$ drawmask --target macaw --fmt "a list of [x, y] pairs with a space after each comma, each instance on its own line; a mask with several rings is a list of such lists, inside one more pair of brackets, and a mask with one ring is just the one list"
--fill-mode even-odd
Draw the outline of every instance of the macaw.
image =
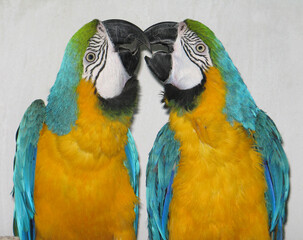
[[125, 20], [93, 20], [85, 25], [73, 35], [66, 47], [62, 63], [55, 82], [50, 91], [47, 105], [41, 100], [34, 101], [25, 112], [16, 135], [16, 148], [13, 179], [15, 204], [14, 217], [14, 234], [19, 236], [21, 240], [42, 239], [136, 239], [138, 216], [138, 185], [139, 167], [138, 156], [133, 137], [129, 129], [138, 98], [138, 81], [134, 73], [139, 61], [141, 44], [149, 46], [148, 40], [141, 29]]
[[257, 107], [238, 71], [221, 43], [208, 27], [196, 21], [188, 19], [182, 22], [162, 22], [149, 27], [145, 32], [150, 42], [152, 49], [157, 50], [151, 57], [145, 57], [146, 62], [152, 73], [164, 83], [163, 101], [169, 110], [169, 122], [159, 131], [149, 156], [146, 175], [149, 239], [259, 239], [282, 239], [286, 205], [289, 189], [289, 165], [282, 147], [282, 139], [274, 123], [265, 112]]

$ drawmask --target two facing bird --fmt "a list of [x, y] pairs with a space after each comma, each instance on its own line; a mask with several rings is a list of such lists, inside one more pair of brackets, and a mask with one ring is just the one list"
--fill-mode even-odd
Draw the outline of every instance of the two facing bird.
[[50, 92], [47, 105], [41, 100], [34, 101], [25, 113], [18, 129], [16, 139], [17, 143], [14, 168], [14, 195], [15, 199], [14, 232], [21, 240], [32, 239], [136, 239], [138, 223], [138, 206], [139, 162], [134, 140], [129, 129], [138, 98], [138, 82], [134, 73], [139, 62], [141, 45], [161, 48], [145, 61], [154, 75], [164, 83], [164, 103], [170, 110], [169, 122], [160, 130], [150, 153], [147, 169], [146, 182], [149, 238], [154, 240], [169, 239], [282, 239], [286, 204], [289, 188], [289, 168], [279, 133], [271, 119], [257, 107], [230, 58], [221, 43], [205, 25], [189, 19], [181, 23], [163, 22], [152, 26], [144, 32], [134, 25], [122, 20], [92, 21], [81, 28], [69, 41], [56, 81]]

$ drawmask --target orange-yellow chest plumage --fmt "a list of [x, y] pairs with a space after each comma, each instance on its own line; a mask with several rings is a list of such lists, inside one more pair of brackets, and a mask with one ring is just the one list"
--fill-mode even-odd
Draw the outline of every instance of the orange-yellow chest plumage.
[[77, 88], [79, 115], [75, 125], [69, 134], [62, 136], [58, 136], [49, 131], [45, 124], [42, 130], [38, 144], [35, 177], [34, 199], [36, 212], [35, 216], [36, 232], [37, 239], [135, 239], [135, 233], [133, 225], [135, 218], [134, 208], [138, 201], [131, 186], [127, 170], [123, 163], [126, 158], [124, 150], [127, 139], [128, 124], [107, 119], [97, 106], [98, 100], [95, 94], [93, 85], [89, 82], [82, 80]]
[[176, 176], [173, 183], [173, 196], [170, 204], [168, 228], [169, 232], [169, 239], [269, 239], [268, 224], [268, 218], [264, 194], [266, 187], [261, 157], [254, 149], [254, 140], [239, 123], [230, 124], [222, 112], [225, 102], [225, 85], [217, 69], [211, 67], [206, 74], [207, 81], [198, 106], [194, 111], [180, 116], [173, 112], [170, 116], [170, 127], [175, 133], [175, 137], [181, 144], [180, 151], [181, 155]]

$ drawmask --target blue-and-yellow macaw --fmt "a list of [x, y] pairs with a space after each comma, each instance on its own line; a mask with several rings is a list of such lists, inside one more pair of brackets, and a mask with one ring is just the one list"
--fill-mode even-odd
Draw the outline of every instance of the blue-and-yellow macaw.
[[129, 129], [133, 113], [136, 106], [138, 93], [138, 82], [134, 74], [139, 61], [140, 53], [139, 48], [142, 44], [149, 45], [148, 41], [143, 32], [136, 26], [123, 20], [109, 20], [105, 21], [93, 20], [81, 28], [71, 39], [67, 45], [61, 67], [54, 85], [51, 89], [47, 105], [41, 100], [34, 101], [24, 114], [16, 136], [16, 149], [14, 169], [14, 195], [15, 201], [14, 224], [14, 233], [23, 240], [36, 239], [135, 239], [138, 220], [138, 182], [139, 166], [137, 152], [133, 138]]
[[221, 43], [210, 29], [201, 23], [189, 19], [179, 23], [171, 22], [159, 23], [148, 28], [145, 32], [152, 46], [161, 46], [159, 51], [146, 58], [147, 65], [158, 78], [164, 82], [164, 102], [170, 111], [169, 122], [160, 130], [150, 153], [147, 169], [147, 201], [149, 237], [154, 240], [165, 239], [258, 239], [283, 238], [283, 224], [285, 220], [285, 210], [289, 189], [289, 168], [287, 159], [281, 145], [282, 141], [274, 122], [261, 110], [256, 105], [236, 68]]

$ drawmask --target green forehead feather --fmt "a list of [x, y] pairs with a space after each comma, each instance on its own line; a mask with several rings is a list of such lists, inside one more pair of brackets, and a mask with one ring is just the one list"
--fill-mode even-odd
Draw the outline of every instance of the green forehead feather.
[[207, 42], [207, 38], [208, 39], [212, 40], [216, 38], [214, 34], [208, 27], [201, 23], [197, 21], [189, 19], [186, 19], [185, 22], [189, 28], [189, 29], [193, 31], [204, 41], [204, 38]]
[[82, 71], [82, 59], [85, 52], [87, 48], [89, 43], [89, 39], [96, 33], [96, 29], [99, 22], [97, 19], [95, 19], [85, 25], [75, 33], [68, 43], [66, 50], [67, 55], [72, 59], [69, 60], [75, 61], [76, 67], [81, 73]]
[[72, 47], [73, 48], [84, 50], [86, 49], [88, 45], [88, 41], [96, 32], [96, 28], [99, 22], [97, 19], [94, 20], [86, 24], [80, 29], [76, 32], [70, 40], [68, 45], [71, 45]]
[[211, 58], [214, 64], [216, 65], [217, 61], [218, 54], [223, 50], [225, 53], [225, 50], [223, 46], [219, 40], [217, 39], [215, 35], [208, 27], [201, 23], [200, 22], [189, 19], [186, 19], [185, 22], [190, 30], [194, 31], [207, 46], [209, 47]]

